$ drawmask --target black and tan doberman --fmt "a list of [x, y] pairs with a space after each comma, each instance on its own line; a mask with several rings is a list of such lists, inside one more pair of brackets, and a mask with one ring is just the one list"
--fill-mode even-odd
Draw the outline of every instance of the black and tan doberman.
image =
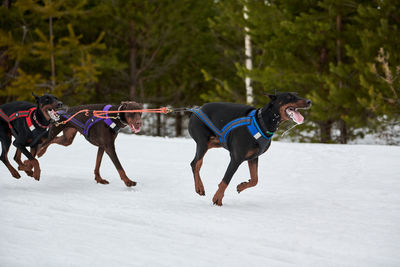
[[[0, 158], [2, 162], [6, 165], [13, 177], [17, 178], [21, 177], [17, 170], [10, 164], [7, 156], [13, 135], [15, 139], [13, 145], [17, 148], [14, 159], [18, 164], [18, 169], [26, 172], [28, 176], [33, 176], [36, 180], [40, 179], [41, 170], [38, 162], [35, 158], [38, 146], [41, 142], [47, 136], [51, 121], [59, 121], [59, 116], [56, 111], [62, 107], [62, 103], [55, 96], [48, 94], [39, 97], [33, 94], [36, 101], [36, 105], [32, 103], [23, 101], [17, 101], [4, 104], [0, 106], [0, 140], [2, 147], [2, 152]], [[24, 164], [21, 160], [21, 151], [28, 159]], [[31, 146], [31, 151], [27, 151], [27, 146]]]
[[250, 173], [250, 181], [241, 183], [236, 187], [239, 193], [247, 188], [255, 186], [258, 181], [258, 157], [262, 154], [267, 151], [271, 143], [271, 138], [281, 122], [291, 119], [297, 123], [302, 123], [304, 118], [297, 110], [311, 107], [311, 100], [305, 99], [300, 97], [295, 93], [280, 93], [275, 95], [269, 95], [271, 101], [263, 107], [259, 109], [246, 105], [231, 103], [208, 103], [199, 108], [194, 108], [190, 110], [193, 113], [190, 118], [189, 125], [189, 133], [196, 143], [196, 153], [191, 165], [194, 177], [195, 187], [195, 191], [201, 195], [205, 195], [204, 187], [200, 176], [200, 171], [205, 153], [211, 148], [218, 147], [223, 147], [230, 151], [230, 162], [223, 178], [213, 198], [213, 203], [217, 205], [221, 206], [225, 191], [235, 172], [243, 161], [248, 161]]

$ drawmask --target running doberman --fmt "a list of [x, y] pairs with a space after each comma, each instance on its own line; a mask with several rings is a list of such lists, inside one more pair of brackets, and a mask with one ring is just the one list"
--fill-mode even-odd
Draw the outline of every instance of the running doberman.
[[243, 161], [248, 161], [250, 173], [250, 181], [241, 183], [236, 187], [239, 193], [247, 188], [255, 186], [258, 181], [258, 157], [262, 154], [267, 151], [271, 143], [271, 139], [281, 122], [291, 119], [298, 124], [303, 123], [304, 118], [297, 110], [310, 108], [312, 101], [300, 97], [295, 93], [279, 93], [275, 95], [269, 95], [270, 102], [263, 107], [259, 109], [246, 105], [231, 103], [208, 103], [199, 108], [189, 109], [192, 113], [189, 122], [189, 133], [196, 143], [196, 153], [191, 165], [194, 177], [195, 187], [195, 191], [200, 195], [205, 195], [204, 187], [200, 176], [200, 171], [205, 153], [211, 148], [218, 147], [223, 147], [230, 152], [230, 162], [223, 178], [213, 198], [213, 203], [221, 207], [225, 191], [235, 172]]
[[[41, 143], [42, 139], [46, 138], [51, 122], [56, 122], [60, 118], [56, 111], [62, 107], [62, 103], [55, 96], [48, 94], [40, 96], [34, 95], [36, 102], [36, 106], [30, 102], [20, 101], [12, 102], [0, 105], [0, 140], [2, 147], [2, 152], [0, 158], [2, 162], [6, 165], [13, 177], [17, 179], [21, 177], [17, 170], [10, 164], [7, 156], [11, 143], [11, 135], [15, 138], [13, 145], [17, 148], [14, 159], [18, 164], [18, 170], [22, 170], [39, 181], [41, 170], [38, 162], [35, 158], [38, 145]], [[24, 164], [21, 160], [21, 151], [28, 159]], [[27, 145], [31, 147], [31, 153], [26, 149]]]
[[[130, 102], [123, 102], [119, 105], [115, 105], [95, 104], [72, 107], [60, 114], [62, 121], [57, 125], [53, 125], [50, 129], [48, 137], [43, 143], [39, 149], [38, 156], [41, 157], [46, 151], [49, 145], [53, 143], [69, 146], [73, 141], [78, 131], [92, 144], [98, 147], [97, 159], [94, 172], [97, 183], [108, 184], [109, 182], [100, 176], [100, 166], [104, 151], [108, 154], [116, 168], [121, 178], [128, 187], [135, 186], [136, 183], [128, 178], [117, 156], [114, 143], [120, 129], [128, 125], [133, 133], [139, 133], [142, 123], [141, 118], [142, 112], [136, 112], [128, 113], [121, 112], [117, 113], [116, 117], [104, 115], [108, 118], [100, 118], [95, 116], [89, 117], [84, 113], [80, 113], [73, 117], [74, 114], [82, 110], [88, 109], [90, 114], [95, 110], [100, 110], [105, 112], [110, 111], [139, 110], [143, 108], [141, 104], [132, 101]], [[71, 119], [63, 125], [61, 122]], [[64, 135], [57, 136], [62, 131]]]

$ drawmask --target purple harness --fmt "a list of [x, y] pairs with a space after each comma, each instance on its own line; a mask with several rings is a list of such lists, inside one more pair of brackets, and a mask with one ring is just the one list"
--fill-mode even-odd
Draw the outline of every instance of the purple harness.
[[[89, 132], [91, 127], [96, 123], [100, 121], [104, 121], [105, 124], [111, 128], [114, 132], [118, 133], [119, 129], [119, 127], [109, 118], [107, 113], [104, 115], [107, 117], [106, 119], [100, 118], [94, 116], [87, 120], [84, 124], [78, 120], [74, 118], [73, 117], [70, 121], [77, 126], [82, 129], [83, 129], [85, 138], [89, 140]], [[103, 109], [103, 111], [108, 111], [111, 107], [111, 105], [106, 105]], [[69, 114], [65, 113], [60, 115], [67, 119], [71, 117]]]

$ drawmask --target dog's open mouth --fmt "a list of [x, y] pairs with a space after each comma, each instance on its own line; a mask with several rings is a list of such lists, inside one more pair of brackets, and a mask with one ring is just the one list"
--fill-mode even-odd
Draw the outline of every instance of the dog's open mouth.
[[133, 133], [137, 133], [140, 132], [141, 127], [140, 126], [136, 127], [135, 126], [134, 124], [129, 124], [129, 126], [131, 130]]
[[60, 117], [54, 109], [48, 109], [47, 112], [49, 116], [52, 120], [57, 122], [58, 120], [59, 122]]
[[302, 124], [304, 122], [304, 118], [298, 110], [299, 108], [292, 107], [290, 106], [285, 110], [287, 115], [291, 119], [296, 123], [298, 124]]

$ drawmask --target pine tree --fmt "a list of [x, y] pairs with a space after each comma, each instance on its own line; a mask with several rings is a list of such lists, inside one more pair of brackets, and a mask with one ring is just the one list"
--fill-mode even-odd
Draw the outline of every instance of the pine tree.
[[93, 87], [98, 75], [97, 67], [91, 55], [92, 51], [105, 48], [101, 41], [104, 35], [99, 33], [98, 39], [88, 44], [81, 43], [82, 36], [76, 34], [69, 21], [74, 19], [84, 14], [85, 1], [56, 1], [18, 0], [10, 9], [19, 14], [20, 22], [29, 35], [29, 43], [24, 43], [24, 49], [20, 49], [20, 53], [11, 53], [18, 48], [18, 42], [13, 41], [13, 28], [8, 33], [8, 38], [3, 34], [2, 41], [8, 43], [9, 48], [7, 54], [14, 60], [19, 63], [18, 73], [8, 85], [2, 94], [13, 95], [21, 99], [27, 99], [29, 90], [39, 93], [46, 91], [69, 100], [75, 103], [89, 98], [93, 93]]
[[257, 37], [253, 39], [261, 41], [255, 45], [259, 47], [258, 57], [259, 67], [253, 71], [253, 78], [262, 83], [266, 90], [271, 91], [275, 88], [279, 91], [297, 91], [301, 94], [309, 96], [314, 102], [309, 118], [319, 126], [319, 141], [324, 142], [336, 141], [332, 135], [332, 130], [335, 125], [341, 132], [337, 141], [345, 143], [353, 136], [354, 130], [366, 124], [367, 113], [356, 103], [361, 90], [360, 84], [351, 67], [354, 61], [345, 48], [351, 44], [360, 44], [354, 32], [354, 25], [359, 3], [355, 1], [339, 1], [325, 0], [323, 1], [280, 1], [261, 4], [252, 10], [260, 15], [253, 16], [262, 18], [262, 11], [270, 14], [268, 23], [264, 26], [259, 21], [255, 21], [253, 31]]
[[348, 48], [350, 54], [354, 59], [354, 63], [353, 67], [357, 70], [359, 81], [365, 92], [365, 94], [359, 96], [358, 101], [363, 107], [371, 113], [371, 118], [378, 116], [387, 116], [390, 118], [399, 118], [400, 112], [400, 86], [399, 79], [400, 54], [398, 48], [400, 41], [399, 30], [400, 20], [400, 3], [397, 1], [381, 1], [379, 2], [374, 2], [363, 5], [358, 8], [357, 25], [358, 29], [357, 34], [361, 44], [362, 49], [358, 49], [353, 45]]

